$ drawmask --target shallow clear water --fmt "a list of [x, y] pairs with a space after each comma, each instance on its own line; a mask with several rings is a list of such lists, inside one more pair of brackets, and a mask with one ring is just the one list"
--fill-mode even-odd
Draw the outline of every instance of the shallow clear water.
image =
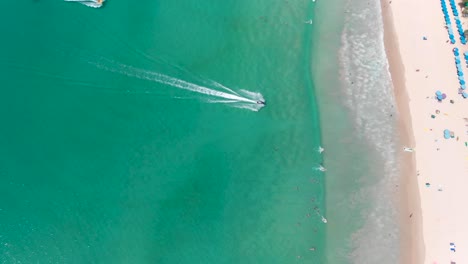
[[396, 150], [398, 139], [396, 133], [396, 120], [398, 116], [395, 109], [391, 81], [383, 44], [383, 29], [379, 1], [357, 1], [336, 0], [318, 3], [317, 19], [321, 23], [313, 37], [320, 36], [321, 42], [314, 42], [313, 72], [320, 110], [323, 141], [326, 150], [324, 158], [327, 169], [327, 194], [326, 199], [328, 218], [332, 219], [327, 225], [327, 244], [326, 263], [397, 263], [399, 254], [398, 250], [397, 201], [395, 187], [398, 183], [398, 168]]

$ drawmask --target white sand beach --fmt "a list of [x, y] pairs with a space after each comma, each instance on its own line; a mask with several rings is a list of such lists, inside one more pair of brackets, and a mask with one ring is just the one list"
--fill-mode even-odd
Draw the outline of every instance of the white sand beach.
[[[414, 148], [415, 152], [402, 152], [406, 164], [402, 181], [407, 193], [403, 198], [402, 233], [402, 263], [468, 263], [468, 211], [465, 207], [468, 200], [468, 145], [468, 105], [468, 99], [463, 99], [458, 92], [460, 87], [452, 49], [456, 47], [460, 50], [461, 62], [464, 73], [468, 75], [468, 69], [462, 53], [468, 50], [468, 45], [462, 45], [453, 20], [453, 15], [448, 1], [446, 1], [452, 22], [456, 43], [450, 45], [440, 1], [415, 0], [411, 1], [398, 0], [382, 1], [382, 8], [385, 15], [386, 39], [386, 47], [401, 118], [404, 145]], [[434, 95], [438, 89], [448, 97], [439, 103]], [[454, 133], [454, 138], [444, 139], [445, 128]], [[464, 29], [468, 29], [468, 18], [460, 17]], [[450, 251], [450, 243], [454, 243], [456, 252]], [[460, 6], [457, 11], [461, 14]]]

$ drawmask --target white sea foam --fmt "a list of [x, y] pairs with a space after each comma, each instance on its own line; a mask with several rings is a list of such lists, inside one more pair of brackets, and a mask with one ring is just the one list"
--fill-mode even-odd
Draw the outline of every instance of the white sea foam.
[[323, 153], [325, 150], [323, 147], [319, 146], [317, 150], [318, 150], [319, 153]]
[[349, 109], [357, 130], [361, 132], [361, 137], [369, 143], [373, 162], [371, 170], [372, 175], [364, 176], [372, 178], [372, 184], [363, 184], [359, 196], [361, 200], [357, 202], [363, 204], [364, 210], [361, 214], [363, 218], [362, 228], [352, 235], [352, 251], [349, 256], [350, 263], [397, 263], [399, 255], [398, 239], [397, 212], [393, 188], [398, 182], [397, 146], [395, 134], [396, 127], [393, 89], [383, 42], [383, 25], [379, 0], [348, 0], [347, 5], [348, 10], [342, 37], [342, 47], [340, 51], [341, 72], [346, 104]]
[[324, 172], [326, 171], [326, 168], [321, 165], [320, 165], [316, 167], [315, 166], [315, 170], [321, 171]]

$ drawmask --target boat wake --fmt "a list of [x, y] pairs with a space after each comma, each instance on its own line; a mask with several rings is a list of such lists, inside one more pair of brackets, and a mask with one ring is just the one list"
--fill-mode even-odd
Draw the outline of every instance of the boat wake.
[[80, 3], [89, 7], [98, 8], [102, 7], [103, 3], [106, 0], [65, 0], [63, 1], [70, 2], [76, 2]]
[[261, 94], [245, 90], [240, 90], [236, 92], [231, 89], [211, 80], [205, 83], [211, 84], [214, 88], [210, 88], [186, 81], [160, 73], [138, 68], [113, 61], [102, 57], [99, 63], [89, 62], [100, 69], [148, 81], [155, 82], [185, 90], [209, 96], [205, 101], [211, 103], [222, 103], [237, 108], [247, 109], [253, 111], [258, 111], [265, 106], [265, 100]]

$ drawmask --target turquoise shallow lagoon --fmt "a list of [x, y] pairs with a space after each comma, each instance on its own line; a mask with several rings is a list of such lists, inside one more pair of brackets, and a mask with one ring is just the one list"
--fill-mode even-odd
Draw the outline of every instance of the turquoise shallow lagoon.
[[[319, 151], [321, 132], [317, 102], [311, 68], [314, 26], [303, 22], [313, 19], [314, 5], [311, 1], [157, 1], [143, 0], [136, 3], [108, 0], [103, 9], [92, 9], [76, 3], [37, 1], [8, 1], [1, 10], [0, 77], [2, 92], [0, 99], [0, 117], [3, 123], [0, 133], [0, 237], [1, 263], [294, 263], [325, 263], [326, 229], [321, 216], [326, 216], [324, 172], [317, 170], [323, 161]], [[243, 89], [262, 94], [268, 105], [258, 112], [234, 107], [208, 94], [182, 89], [175, 84], [155, 80], [160, 74], [212, 90], [222, 91], [216, 82], [238, 93]]]

